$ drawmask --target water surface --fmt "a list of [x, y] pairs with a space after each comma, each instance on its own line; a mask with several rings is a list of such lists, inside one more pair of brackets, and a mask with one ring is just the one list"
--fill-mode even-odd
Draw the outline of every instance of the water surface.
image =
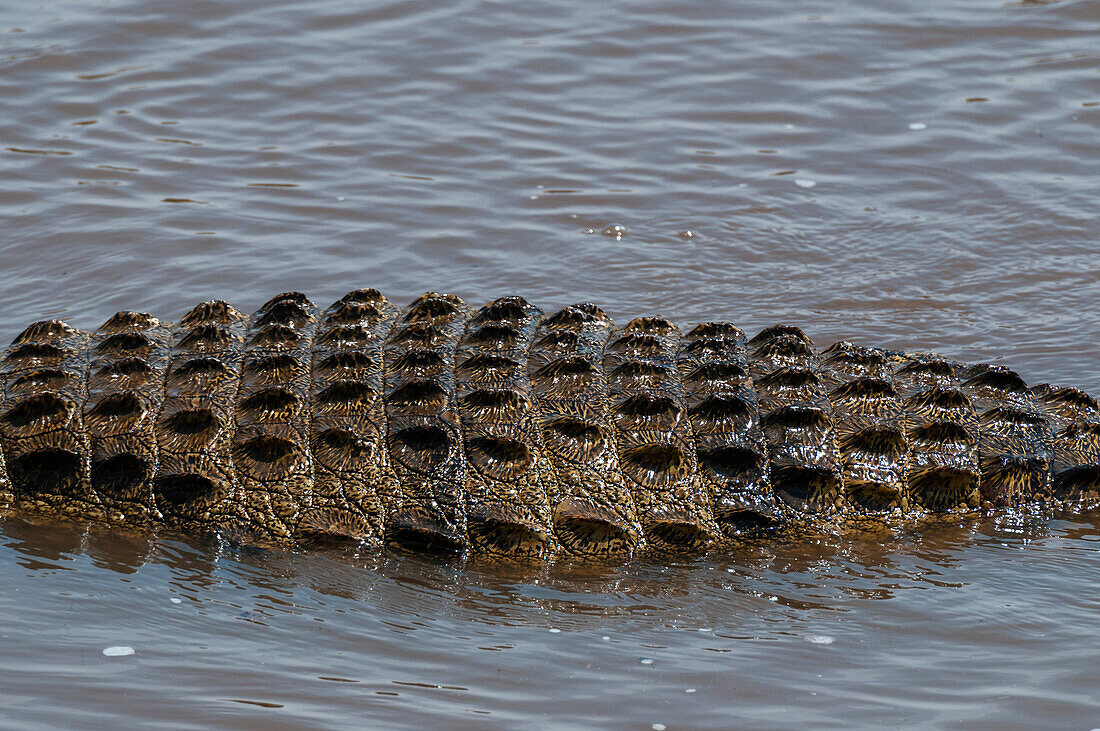
[[[174, 319], [200, 299], [222, 297], [249, 311], [280, 290], [302, 289], [324, 306], [351, 288], [375, 285], [400, 304], [428, 289], [453, 291], [475, 305], [514, 292], [547, 309], [591, 298], [620, 320], [648, 312], [688, 322], [729, 317], [750, 331], [781, 320], [800, 324], [821, 344], [841, 337], [888, 347], [934, 349], [960, 359], [1005, 361], [1031, 382], [1066, 382], [1099, 393], [1100, 10], [1097, 2], [609, 2], [155, 2], [151, 0], [13, 0], [0, 10], [0, 308], [4, 341], [46, 314], [92, 329], [121, 307]], [[99, 527], [10, 518], [0, 525], [0, 700], [6, 723], [37, 727], [114, 725], [319, 727], [406, 726], [691, 727], [841, 725], [1099, 726], [1100, 543], [1096, 515], [1053, 521], [970, 520], [888, 536], [825, 538], [815, 545], [763, 545], [662, 565], [508, 567], [391, 555], [294, 554], [236, 549], [189, 538], [113, 535]], [[133, 647], [133, 655], [103, 656], [114, 646]], [[622, 238], [599, 233], [618, 223]]]

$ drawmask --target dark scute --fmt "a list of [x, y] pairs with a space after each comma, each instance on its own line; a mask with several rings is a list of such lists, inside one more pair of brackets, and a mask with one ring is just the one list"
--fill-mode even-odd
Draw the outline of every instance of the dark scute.
[[822, 409], [810, 406], [785, 406], [763, 415], [762, 421], [765, 427], [771, 427], [775, 426], [789, 428], [819, 428], [823, 429], [829, 427], [830, 419], [828, 413]]
[[534, 309], [523, 297], [511, 296], [498, 299], [484, 306], [473, 319], [471, 324], [480, 324], [495, 321], [501, 321], [517, 324], [527, 319], [534, 314]]
[[1000, 366], [989, 366], [989, 369], [974, 376], [965, 381], [964, 385], [973, 387], [978, 386], [983, 386], [1007, 393], [1028, 394], [1027, 384], [1016, 372]]
[[222, 420], [212, 411], [208, 409], [177, 410], [164, 421], [164, 425], [168, 430], [182, 435], [197, 434], [220, 429], [223, 425]]
[[[787, 357], [787, 358], [812, 356], [812, 349], [806, 340], [790, 335], [782, 335], [774, 338], [763, 340], [753, 353], [759, 357]], [[757, 338], [753, 338], [752, 344], [757, 343]]]
[[242, 452], [254, 461], [265, 463], [277, 462], [295, 454], [298, 450], [297, 445], [291, 440], [270, 435], [260, 435], [250, 439], [241, 446]]
[[743, 331], [732, 323], [728, 322], [705, 322], [697, 325], [684, 337], [689, 338], [718, 338], [724, 340], [731, 340], [735, 341], [743, 339], [744, 335]]
[[454, 317], [460, 310], [460, 300], [452, 296], [433, 293], [427, 293], [415, 300], [409, 307], [403, 319], [406, 323], [417, 320]]
[[397, 511], [389, 517], [384, 533], [386, 542], [403, 549], [416, 552], [454, 554], [463, 550], [466, 543], [465, 537], [447, 520], [441, 515], [431, 511], [414, 508], [408, 508]]
[[239, 408], [244, 411], [281, 411], [295, 407], [301, 401], [298, 396], [286, 388], [279, 386], [274, 386], [257, 391], [241, 401]]
[[270, 347], [295, 344], [301, 339], [301, 335], [290, 326], [279, 324], [266, 325], [253, 335], [248, 345], [252, 347]]
[[773, 471], [772, 476], [774, 493], [787, 505], [805, 513], [818, 513], [837, 501], [841, 485], [839, 475], [830, 469], [822, 467], [798, 465], [777, 467]]
[[908, 364], [899, 369], [898, 373], [919, 374], [923, 374], [947, 377], [954, 377], [955, 371], [953, 365], [946, 361], [938, 359], [930, 359], [932, 360], [916, 361]]
[[1063, 498], [1071, 497], [1073, 493], [1081, 491], [1093, 491], [1100, 490], [1100, 464], [1093, 463], [1075, 465], [1056, 474], [1054, 482], [1055, 493], [1056, 497]]
[[117, 361], [111, 362], [100, 367], [96, 374], [105, 377], [145, 375], [151, 375], [154, 371], [153, 367], [140, 357], [132, 357]]
[[184, 327], [191, 327], [202, 324], [226, 324], [241, 319], [243, 315], [225, 301], [215, 300], [201, 303], [193, 308], [182, 317], [179, 324]]
[[962, 425], [951, 421], [940, 420], [918, 426], [910, 430], [909, 437], [913, 441], [931, 442], [969, 446], [974, 445], [977, 441], [974, 435]]
[[409, 370], [439, 367], [443, 366], [446, 362], [443, 355], [437, 351], [429, 350], [414, 350], [402, 354], [399, 358], [392, 363], [391, 367], [394, 372], [404, 372]]
[[508, 325], [500, 324], [488, 324], [468, 332], [463, 340], [465, 343], [476, 344], [512, 345], [520, 337], [517, 329]]
[[386, 403], [397, 409], [436, 409], [441, 408], [447, 403], [447, 393], [436, 381], [428, 379], [419, 379], [407, 382], [395, 390], [386, 397]]
[[945, 388], [937, 386], [906, 399], [905, 406], [910, 409], [917, 408], [958, 409], [972, 409], [972, 403], [969, 397], [960, 390], [953, 388]]
[[624, 450], [622, 457], [624, 464], [653, 473], [664, 473], [673, 479], [686, 476], [690, 473], [691, 463], [687, 454], [677, 446], [656, 443], [632, 447]]
[[47, 392], [33, 395], [20, 401], [3, 415], [3, 421], [14, 427], [21, 428], [41, 420], [55, 418], [64, 418], [74, 406], [71, 402], [55, 394]]
[[1040, 427], [1048, 425], [1048, 420], [1039, 412], [1023, 410], [1009, 406], [999, 406], [985, 412], [980, 419], [982, 424], [1000, 423], [1012, 425], [1016, 427]]
[[376, 367], [378, 363], [367, 354], [357, 351], [335, 353], [324, 358], [318, 365], [318, 370], [329, 371], [341, 369], [346, 370], [367, 371]]
[[6, 360], [11, 361], [17, 361], [25, 359], [60, 359], [65, 357], [68, 351], [56, 345], [40, 343], [27, 343], [14, 348], [6, 355]]
[[830, 395], [837, 398], [864, 398], [868, 399], [879, 398], [891, 398], [897, 396], [897, 389], [890, 379], [867, 377], [865, 378], [858, 378], [840, 386], [832, 391]]
[[740, 344], [739, 340], [733, 338], [721, 337], [700, 337], [688, 343], [683, 349], [684, 352], [692, 355], [709, 354], [717, 355], [730, 353], [736, 350]]
[[617, 352], [634, 352], [645, 355], [659, 355], [662, 351], [662, 341], [654, 335], [647, 333], [629, 333], [619, 338], [608, 346], [610, 350]]
[[12, 459], [8, 465], [9, 474], [14, 485], [18, 488], [77, 497], [84, 497], [80, 492], [80, 475], [83, 464], [82, 456], [69, 450], [53, 448], [33, 451]]
[[10, 388], [15, 389], [22, 387], [34, 388], [39, 390], [52, 389], [61, 389], [72, 383], [75, 379], [74, 375], [59, 369], [45, 368], [47, 369], [38, 369], [15, 378], [10, 384]]
[[57, 319], [36, 322], [28, 326], [13, 340], [12, 344], [17, 345], [23, 343], [45, 340], [62, 339], [72, 336], [78, 332], [66, 323]]
[[1100, 403], [1090, 395], [1078, 389], [1070, 387], [1057, 387], [1047, 386], [1046, 388], [1036, 387], [1031, 390], [1049, 403], [1063, 403], [1080, 409], [1093, 410], [1100, 410]]
[[705, 381], [710, 382], [722, 382], [739, 384], [741, 380], [747, 377], [747, 372], [741, 365], [734, 363], [712, 363], [702, 365], [694, 369], [683, 379], [687, 382], [696, 383]]
[[291, 299], [281, 299], [270, 302], [263, 307], [256, 323], [262, 327], [273, 325], [299, 326], [310, 319], [310, 302], [306, 300], [307, 304]]
[[370, 330], [360, 325], [340, 325], [327, 331], [317, 338], [317, 344], [331, 346], [342, 346], [346, 344], [359, 344], [368, 343], [372, 340], [373, 336]]
[[580, 442], [595, 443], [603, 439], [603, 431], [599, 425], [573, 417], [561, 417], [546, 424], [545, 428], [572, 440]]
[[547, 364], [534, 373], [535, 378], [555, 378], [563, 376], [569, 376], [593, 374], [600, 372], [598, 367], [579, 355], [563, 358]]
[[668, 335], [679, 332], [678, 327], [668, 319], [661, 317], [654, 317], [653, 316], [636, 318], [628, 323], [623, 329], [624, 333], [644, 333], [654, 335]]
[[466, 441], [467, 456], [471, 464], [485, 476], [495, 479], [512, 480], [520, 478], [530, 468], [534, 460], [532, 450], [522, 442], [509, 438], [489, 435], [476, 437]]
[[896, 458], [903, 454], [907, 446], [906, 435], [899, 430], [886, 425], [876, 425], [861, 430], [845, 437], [840, 445], [843, 451], [848, 452], [856, 451], [864, 453]]
[[463, 406], [471, 410], [494, 410], [519, 412], [529, 407], [529, 401], [521, 394], [509, 389], [477, 389], [464, 396], [462, 400]]
[[762, 467], [764, 458], [762, 454], [747, 447], [731, 445], [713, 449], [706, 449], [698, 451], [698, 458], [701, 467], [721, 480], [733, 480], [738, 479], [749, 473], [759, 472]]
[[949, 467], [942, 467], [925, 470], [919, 473], [910, 475], [909, 484], [911, 492], [917, 503], [930, 510], [936, 511], [945, 510], [958, 506], [968, 498], [979, 485], [979, 475], [972, 470]]
[[109, 395], [99, 401], [89, 413], [90, 416], [109, 418], [136, 416], [140, 415], [148, 409], [148, 404], [137, 394], [128, 391]]
[[459, 371], [466, 372], [507, 370], [518, 367], [520, 365], [515, 359], [505, 356], [494, 354], [485, 353], [476, 355], [463, 361], [458, 367]]
[[386, 300], [379, 290], [372, 288], [361, 288], [349, 292], [331, 306], [334, 308], [343, 303], [355, 303], [379, 305], [384, 304]]
[[731, 394], [719, 394], [708, 397], [689, 410], [690, 416], [713, 421], [719, 421], [732, 418], [745, 417], [751, 413], [750, 406], [739, 396]]
[[413, 345], [424, 347], [432, 347], [446, 340], [446, 332], [428, 322], [415, 322], [394, 332], [390, 337], [389, 342], [393, 344], [406, 346]]
[[215, 324], [201, 324], [192, 329], [179, 341], [178, 348], [187, 349], [199, 346], [212, 347], [226, 347], [233, 339], [230, 333], [225, 327]]
[[544, 324], [547, 328], [562, 327], [579, 327], [606, 317], [598, 307], [591, 305], [594, 311], [584, 309], [584, 305], [575, 305], [566, 307], [549, 317]]
[[544, 348], [554, 350], [565, 350], [575, 348], [581, 339], [577, 332], [569, 330], [562, 330], [560, 331], [552, 331], [537, 340], [535, 344], [535, 348]]
[[812, 371], [804, 368], [781, 368], [760, 378], [758, 382], [761, 386], [774, 387], [785, 387], [794, 388], [818, 385], [821, 381], [820, 377]]
[[674, 373], [673, 369], [667, 366], [640, 361], [626, 361], [612, 370], [611, 375], [617, 378], [632, 378], [641, 377], [662, 378], [670, 376]]
[[148, 461], [130, 453], [114, 455], [108, 459], [100, 461], [93, 461], [91, 468], [91, 476], [92, 482], [96, 489], [102, 493], [118, 497], [130, 492], [140, 485], [152, 474], [152, 464]]
[[822, 353], [828, 357], [825, 362], [830, 365], [848, 364], [869, 367], [886, 365], [887, 360], [886, 355], [880, 351], [854, 345], [844, 341], [840, 341], [827, 349]]
[[381, 319], [385, 311], [377, 304], [360, 302], [344, 302], [335, 304], [324, 320], [325, 325], [350, 324], [362, 322], [374, 323]]
[[97, 353], [146, 353], [152, 348], [153, 342], [145, 333], [129, 332], [123, 332], [109, 336], [99, 343], [95, 349]]
[[792, 337], [799, 340], [808, 345], [813, 343], [800, 328], [793, 326], [781, 324], [777, 324], [766, 328], [760, 331], [750, 342], [751, 345], [756, 345], [764, 342], [786, 337]]
[[205, 476], [191, 473], [167, 475], [157, 478], [154, 483], [154, 491], [158, 498], [158, 503], [169, 509], [187, 506], [197, 501], [206, 501], [216, 496], [222, 488], [220, 484]]
[[398, 430], [389, 434], [387, 440], [391, 455], [403, 465], [422, 474], [433, 474], [447, 463], [456, 446], [453, 436], [441, 427], [433, 425], [419, 425]]
[[193, 358], [175, 367], [172, 372], [173, 376], [207, 375], [208, 374], [227, 375], [231, 373], [230, 368], [221, 361], [215, 358]]
[[120, 311], [108, 319], [100, 329], [104, 332], [110, 333], [128, 330], [149, 330], [160, 324], [156, 318], [147, 313], [139, 313], [131, 311]]
[[323, 388], [317, 395], [317, 401], [322, 404], [334, 404], [369, 403], [376, 395], [376, 391], [369, 385], [360, 381], [348, 380], [339, 380]]
[[647, 416], [670, 415], [680, 411], [680, 407], [674, 399], [666, 396], [659, 396], [643, 393], [631, 396], [616, 406], [616, 412], [628, 416]]
[[448, 432], [438, 426], [416, 426], [399, 430], [390, 434], [390, 441], [392, 445], [407, 448], [415, 452], [436, 451], [434, 452], [448, 453], [452, 446], [452, 438]]
[[286, 354], [278, 354], [249, 360], [245, 366], [245, 371], [249, 373], [270, 375], [282, 373], [290, 373], [301, 367], [300, 361], [292, 355]]

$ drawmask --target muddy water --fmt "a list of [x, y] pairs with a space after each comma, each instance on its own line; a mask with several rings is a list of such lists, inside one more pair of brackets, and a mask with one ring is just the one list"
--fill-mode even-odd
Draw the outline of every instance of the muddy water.
[[[49, 314], [92, 328], [122, 307], [174, 318], [199, 299], [218, 296], [251, 310], [277, 291], [300, 288], [325, 305], [353, 287], [376, 286], [401, 303], [429, 288], [453, 291], [475, 304], [517, 292], [546, 309], [592, 298], [617, 318], [657, 312], [682, 322], [724, 316], [751, 330], [778, 321], [798, 322], [821, 343], [839, 338], [1012, 364], [1029, 382], [1059, 381], [1099, 392], [1100, 6], [1094, 2], [507, 3], [151, 2], [13, 0], [0, 6], [0, 335], [6, 343], [24, 324]], [[523, 726], [652, 728], [827, 725], [1100, 726], [1100, 517], [1050, 521], [971, 520], [882, 536], [826, 538], [811, 545], [760, 545], [667, 565], [509, 567], [391, 555], [293, 554], [235, 549], [197, 540], [112, 534], [99, 528], [10, 518], [0, 525], [0, 702], [5, 726], [111, 725], [317, 727]], [[133, 655], [104, 656], [109, 647], [133, 647]]]

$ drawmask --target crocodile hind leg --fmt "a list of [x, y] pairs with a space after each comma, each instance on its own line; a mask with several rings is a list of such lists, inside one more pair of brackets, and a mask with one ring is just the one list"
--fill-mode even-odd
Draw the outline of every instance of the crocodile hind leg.
[[597, 306], [589, 304], [569, 306], [541, 322], [528, 355], [528, 370], [539, 407], [543, 444], [555, 474], [551, 498], [555, 533], [562, 550], [575, 555], [612, 555], [628, 553], [643, 540], [632, 494], [623, 481], [618, 458], [615, 429], [609, 413], [608, 387], [602, 365], [605, 347], [614, 324]]
[[4, 387], [4, 396], [0, 411], [0, 437], [14, 502], [33, 509], [61, 512], [87, 517], [101, 515], [100, 499], [90, 484], [89, 451], [82, 410], [87, 392], [87, 353], [88, 335], [56, 320], [34, 323], [17, 336], [0, 361], [0, 374]]
[[234, 409], [240, 378], [246, 316], [223, 301], [208, 301], [194, 307], [173, 327], [164, 399], [155, 429], [159, 456], [158, 472], [153, 485], [154, 506], [168, 524], [195, 531], [227, 530], [231, 535], [241, 532], [243, 521], [234, 504], [236, 480], [231, 455]]
[[310, 441], [314, 460], [314, 485], [311, 507], [302, 514], [296, 533], [306, 542], [364, 542], [370, 545], [381, 544], [385, 522], [396, 490], [396, 479], [386, 446], [386, 419], [384, 401], [383, 346], [398, 310], [375, 290], [364, 289], [348, 293], [324, 312], [313, 347], [311, 404], [312, 420]]
[[385, 344], [384, 357], [388, 452], [397, 480], [390, 512], [386, 517], [385, 540], [392, 544], [454, 552], [466, 549], [468, 542], [465, 508], [465, 482], [468, 468], [462, 445], [462, 431], [455, 403], [455, 351], [469, 315], [469, 308], [459, 297], [429, 292], [417, 298], [401, 312]]
[[604, 368], [610, 388], [622, 471], [631, 488], [647, 543], [656, 548], [706, 548], [717, 538], [719, 531], [710, 509], [710, 497], [698, 473], [695, 448], [676, 361], [680, 330], [664, 318], [637, 318], [613, 334], [604, 359]]
[[241, 380], [236, 402], [232, 457], [238, 483], [236, 507], [242, 513], [248, 530], [265, 540], [288, 541], [297, 527], [300, 511], [310, 508], [313, 469], [309, 443], [309, 415], [310, 357], [316, 321], [316, 307], [302, 293], [283, 293], [266, 303], [249, 319]]
[[843, 479], [832, 408], [827, 395], [819, 360], [812, 350], [812, 342], [799, 328], [778, 325], [763, 330], [749, 342], [749, 364], [760, 404], [762, 423], [771, 461], [771, 480], [776, 495], [792, 508], [804, 514], [832, 513], [843, 508]]
[[506, 297], [489, 303], [470, 319], [456, 353], [457, 402], [462, 422], [465, 451], [469, 466], [466, 484], [466, 514], [471, 547], [475, 552], [495, 555], [547, 557], [554, 549], [548, 493], [552, 473], [542, 443], [527, 367], [528, 350], [543, 312], [518, 297]]
[[168, 359], [170, 326], [147, 314], [119, 311], [93, 334], [89, 346], [90, 362], [87, 399], [83, 416], [89, 439], [91, 482], [107, 513], [113, 517], [139, 522], [154, 520], [158, 517], [153, 500], [153, 479], [157, 472], [159, 456], [154, 426], [163, 400]]

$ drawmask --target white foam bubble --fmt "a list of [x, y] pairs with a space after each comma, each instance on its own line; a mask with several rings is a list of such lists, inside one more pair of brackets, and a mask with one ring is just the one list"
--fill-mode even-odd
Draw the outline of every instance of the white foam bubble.
[[927, 129], [928, 124], [920, 122], [913, 122], [908, 125], [909, 129], [917, 131]]
[[133, 655], [135, 652], [134, 648], [127, 646], [113, 646], [103, 649], [102, 654], [108, 657], [119, 657]]
[[806, 636], [805, 640], [813, 644], [829, 645], [835, 643], [835, 638], [828, 635], [819, 635], [815, 634]]
[[172, 597], [171, 596], [170, 601], [175, 604], [181, 604], [183, 600], [177, 597]]
[[547, 631], [550, 633], [559, 633], [562, 631], [558, 628], [551, 628]]
[[644, 665], [652, 665], [655, 661], [651, 658], [640, 658], [640, 663]]
[[812, 188], [816, 186], [817, 182], [813, 180], [807, 179], [795, 179], [794, 181], [797, 186], [805, 188]]

